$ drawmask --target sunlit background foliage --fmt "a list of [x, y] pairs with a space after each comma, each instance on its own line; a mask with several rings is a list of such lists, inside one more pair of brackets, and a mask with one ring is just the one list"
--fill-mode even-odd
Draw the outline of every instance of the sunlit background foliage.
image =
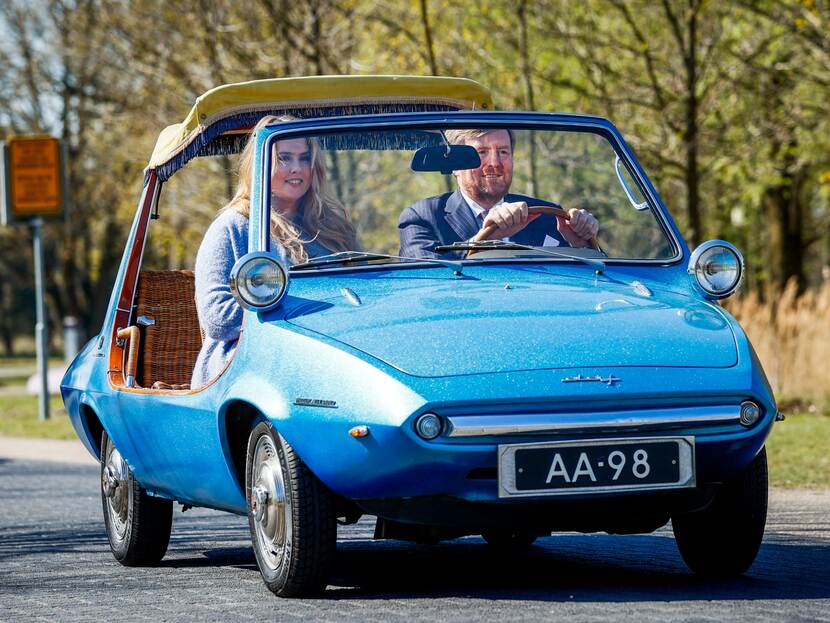
[[[259, 78], [306, 75], [388, 73], [466, 76], [490, 87], [500, 108], [591, 113], [609, 117], [624, 132], [692, 245], [715, 236], [733, 241], [744, 251], [749, 269], [744, 291], [752, 294], [751, 304], [768, 310], [767, 335], [776, 335], [780, 305], [796, 306], [805, 293], [817, 292], [830, 276], [830, 5], [827, 0], [584, 0], [482, 0], [478, 2], [364, 0], [4, 0], [0, 8], [0, 136], [43, 131], [63, 138], [70, 150], [70, 219], [47, 226], [48, 299], [53, 326], [68, 314], [80, 318], [88, 336], [96, 332], [140, 190], [142, 172], [160, 128], [181, 120], [198, 95], [219, 84]], [[188, 266], [204, 228], [230, 194], [235, 183], [233, 158], [202, 162], [203, 176], [172, 181], [164, 188], [166, 210], [149, 259], [161, 266]], [[31, 241], [26, 229], [0, 230], [0, 347], [10, 352], [17, 334], [32, 332]], [[828, 327], [830, 315], [803, 315], [806, 323]], [[827, 353], [827, 332], [814, 348]]]

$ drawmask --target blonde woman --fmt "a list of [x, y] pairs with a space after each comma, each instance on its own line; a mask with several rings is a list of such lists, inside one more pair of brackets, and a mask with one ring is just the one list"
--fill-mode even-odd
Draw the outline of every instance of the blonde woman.
[[[271, 249], [289, 264], [304, 262], [309, 258], [357, 248], [355, 231], [343, 206], [327, 193], [326, 174], [319, 147], [315, 140], [300, 138], [279, 141], [274, 144], [270, 180], [270, 219]], [[256, 132], [265, 125], [293, 120], [289, 117], [264, 117], [254, 128], [240, 159], [238, 188], [234, 196], [210, 226], [199, 248], [195, 269], [196, 302], [200, 323], [204, 331], [204, 341], [196, 362], [191, 383], [192, 388], [204, 385], [223, 370], [239, 338], [243, 311], [234, 298], [229, 287], [230, 271], [237, 260], [248, 252], [248, 236], [253, 158]]]

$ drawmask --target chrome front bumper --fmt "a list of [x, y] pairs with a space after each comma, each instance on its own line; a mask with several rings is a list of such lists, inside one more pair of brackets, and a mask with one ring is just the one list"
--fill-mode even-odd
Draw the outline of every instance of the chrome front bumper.
[[740, 425], [740, 405], [705, 406], [673, 408], [590, 412], [468, 415], [446, 417], [447, 429], [443, 436], [451, 438], [510, 435], [534, 433], [561, 433], [619, 431], [627, 432], [653, 430], [668, 430], [689, 427], [735, 425]]

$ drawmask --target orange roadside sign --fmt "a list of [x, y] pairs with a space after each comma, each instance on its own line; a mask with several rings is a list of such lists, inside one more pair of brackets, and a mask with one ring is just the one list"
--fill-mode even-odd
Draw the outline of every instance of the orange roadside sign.
[[7, 140], [8, 150], [9, 191], [8, 196], [12, 216], [19, 218], [61, 214], [63, 208], [61, 163], [60, 152], [60, 140], [50, 137], [15, 137]]

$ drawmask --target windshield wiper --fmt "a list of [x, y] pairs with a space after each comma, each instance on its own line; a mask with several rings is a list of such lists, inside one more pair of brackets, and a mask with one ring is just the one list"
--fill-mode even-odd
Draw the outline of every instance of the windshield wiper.
[[528, 250], [547, 255], [581, 262], [593, 268], [599, 273], [603, 273], [607, 267], [603, 261], [597, 259], [584, 257], [532, 246], [514, 242], [497, 239], [495, 240], [469, 241], [462, 241], [446, 245], [437, 246], [433, 250], [437, 252], [468, 250], [507, 249], [508, 250], [512, 249], [517, 250]]
[[401, 260], [411, 262], [418, 262], [429, 263], [444, 266], [451, 269], [455, 275], [461, 275], [463, 271], [463, 264], [456, 261], [428, 258], [416, 258], [371, 252], [353, 251], [345, 251], [330, 254], [314, 258], [306, 262], [294, 265], [289, 268], [292, 270], [302, 270], [337, 264], [345, 264], [354, 262], [378, 259], [390, 259]]

